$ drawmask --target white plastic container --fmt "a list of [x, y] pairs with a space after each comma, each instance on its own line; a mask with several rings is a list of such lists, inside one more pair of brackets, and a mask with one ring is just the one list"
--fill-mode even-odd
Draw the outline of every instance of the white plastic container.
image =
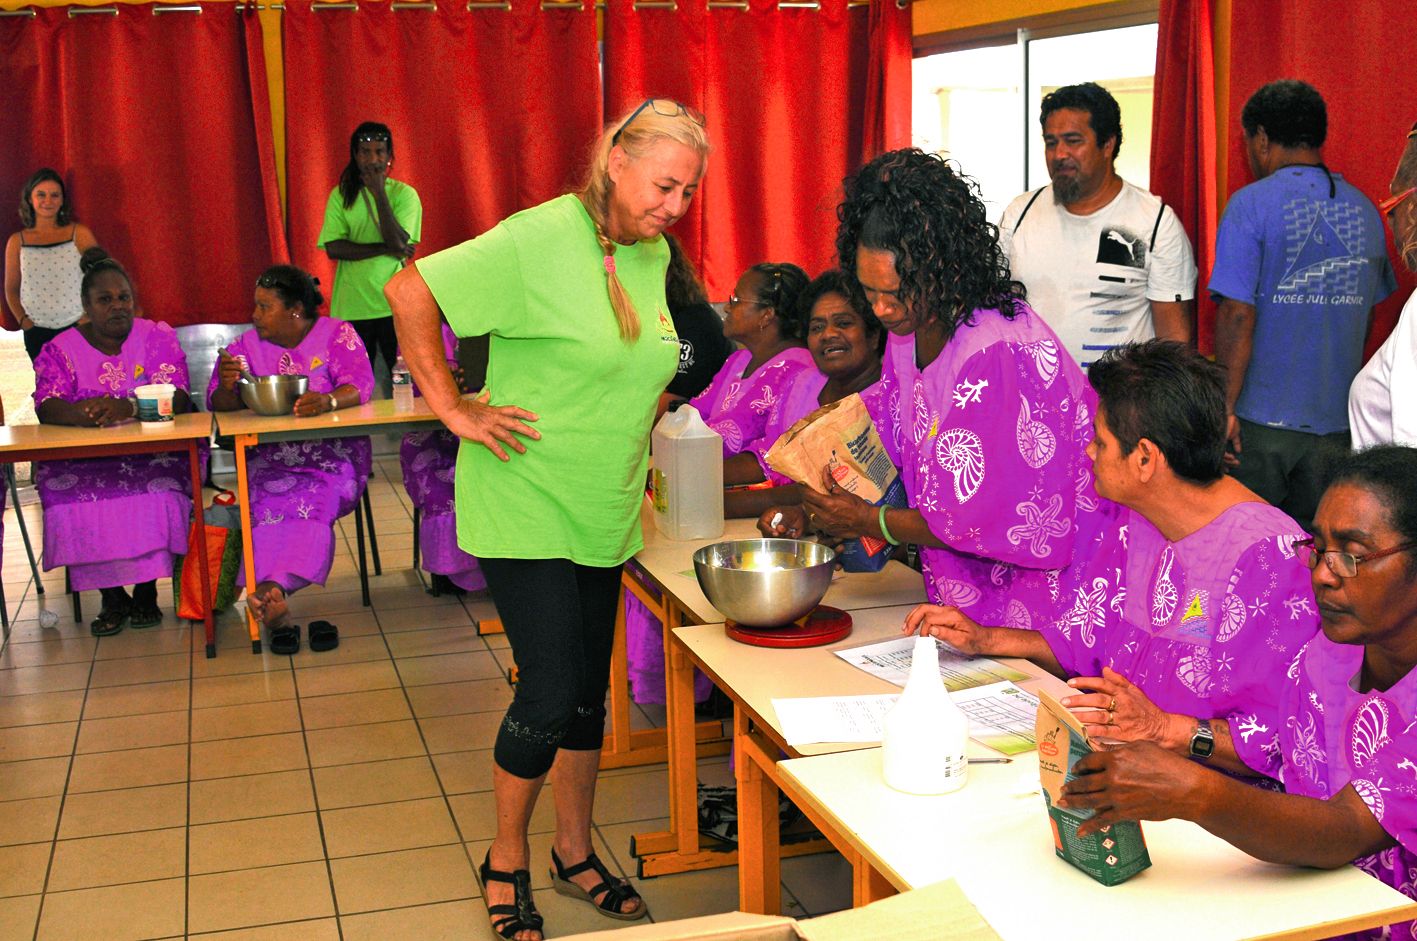
[[883, 743], [883, 775], [887, 785], [898, 791], [920, 795], [937, 795], [957, 790], [965, 784], [968, 768], [966, 751], [969, 734], [968, 718], [949, 696], [939, 672], [937, 644], [933, 636], [916, 637], [910, 675], [903, 693], [895, 706], [886, 716]]
[[676, 411], [664, 414], [652, 432], [652, 497], [656, 527], [661, 534], [672, 540], [716, 539], [724, 532], [722, 437], [706, 425], [695, 407], [684, 405]]
[[391, 370], [392, 394], [395, 410], [400, 412], [412, 410], [414, 397], [411, 374], [401, 354], [396, 360]]
[[136, 402], [136, 414], [141, 422], [168, 422], [174, 419], [173, 403], [176, 388], [174, 384], [161, 383], [137, 386], [133, 391]]

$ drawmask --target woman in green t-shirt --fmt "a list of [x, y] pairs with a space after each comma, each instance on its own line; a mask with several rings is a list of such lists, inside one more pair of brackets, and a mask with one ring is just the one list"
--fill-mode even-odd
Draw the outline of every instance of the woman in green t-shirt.
[[[669, 252], [661, 233], [684, 214], [702, 176], [709, 148], [701, 114], [669, 99], [650, 99], [606, 129], [595, 149], [583, 190], [515, 214], [480, 237], [419, 261], [395, 276], [386, 287], [404, 356], [431, 409], [461, 439], [455, 488], [459, 545], [479, 558], [519, 668], [518, 688], [495, 741], [494, 786], [499, 829], [479, 872], [494, 928], [503, 938], [537, 941], [543, 924], [531, 901], [527, 826], [542, 784], [554, 765], [558, 827], [553, 846], [553, 885], [560, 893], [587, 900], [609, 917], [631, 921], [649, 913], [642, 899], [626, 881], [613, 876], [591, 850], [590, 822], [604, 726], [604, 708], [622, 563], [642, 547], [639, 518], [649, 433], [659, 395], [675, 372], [680, 348], [663, 291]], [[486, 391], [476, 398], [461, 397], [442, 354], [440, 312], [459, 336], [490, 335]]]

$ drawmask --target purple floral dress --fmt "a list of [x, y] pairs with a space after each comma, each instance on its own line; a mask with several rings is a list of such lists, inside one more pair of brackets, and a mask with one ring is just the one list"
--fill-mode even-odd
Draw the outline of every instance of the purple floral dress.
[[[1258, 713], [1245, 716], [1231, 726], [1236, 749], [1243, 761], [1258, 770], [1281, 764], [1280, 778], [1287, 792], [1326, 801], [1350, 784], [1397, 846], [1355, 861], [1355, 865], [1409, 897], [1417, 899], [1417, 671], [1410, 672], [1387, 691], [1356, 692], [1353, 682], [1361, 670], [1364, 653], [1362, 645], [1337, 645], [1320, 633], [1302, 647], [1288, 669], [1286, 680], [1275, 690], [1279, 705], [1272, 718]], [[1361, 939], [1417, 939], [1417, 922], [1407, 922], [1348, 936]]]
[[1057, 598], [1059, 570], [1073, 562], [1079, 520], [1096, 504], [1090, 460], [1086, 456], [1096, 398], [1081, 371], [1043, 320], [1026, 307], [1011, 321], [995, 310], [975, 310], [971, 322], [960, 327], [934, 361], [922, 370], [916, 366], [914, 336], [890, 336], [880, 381], [861, 394], [891, 457], [901, 471], [909, 501], [947, 548], [921, 547], [926, 594], [932, 603], [958, 606], [980, 623], [1030, 628], [1034, 612], [1051, 610]]
[[[334, 521], [354, 510], [366, 485], [373, 458], [368, 436], [268, 443], [248, 450], [247, 465], [253, 528], [252, 538], [257, 581], [276, 581], [288, 595], [310, 584], [324, 584], [334, 559]], [[347, 383], [359, 391], [361, 403], [368, 402], [373, 390], [373, 375], [363, 343], [350, 325], [336, 318], [319, 317], [300, 344], [291, 350], [261, 339], [253, 328], [226, 347], [227, 352], [241, 360], [256, 375], [307, 375], [309, 392], [329, 393]], [[208, 404], [220, 381], [220, 369], [214, 370], [207, 392]]]
[[[1279, 720], [1277, 696], [1296, 651], [1311, 639], [1320, 627], [1308, 569], [1296, 555], [1292, 543], [1303, 536], [1301, 527], [1279, 509], [1257, 501], [1230, 506], [1206, 526], [1172, 543], [1140, 514], [1104, 500], [1098, 511], [1108, 522], [1098, 528], [1099, 537], [1063, 575], [1062, 601], [1069, 606], [1058, 620], [1039, 628], [1068, 675], [1100, 676], [1104, 664], [1128, 678], [1164, 711], [1201, 718], [1226, 718], [1234, 725], [1244, 716], [1273, 728]], [[1278, 762], [1254, 769], [1277, 778]]]
[[[44, 512], [44, 568], [67, 567], [75, 591], [132, 585], [173, 575], [175, 558], [186, 554], [191, 513], [191, 486], [188, 460], [177, 452], [36, 463], [35, 479]], [[94, 396], [127, 397], [136, 386], [168, 382], [185, 391], [190, 387], [186, 361], [173, 329], [165, 323], [136, 318], [117, 356], [110, 356], [93, 347], [77, 328], [69, 328], [46, 345], [35, 362], [35, 406], [55, 397], [73, 403]]]
[[[430, 572], [447, 576], [458, 586], [469, 591], [481, 590], [487, 587], [476, 558], [460, 548], [457, 541], [454, 492], [454, 473], [460, 438], [445, 429], [409, 433], [403, 437], [400, 448], [400, 460], [405, 488], [414, 507], [420, 511], [419, 543], [423, 567]], [[450, 367], [456, 367], [458, 339], [445, 322], [441, 327], [446, 358]]]

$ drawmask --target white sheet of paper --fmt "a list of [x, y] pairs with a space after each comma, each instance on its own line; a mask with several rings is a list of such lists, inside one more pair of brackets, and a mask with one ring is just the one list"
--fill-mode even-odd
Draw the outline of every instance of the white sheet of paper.
[[971, 719], [971, 738], [1004, 754], [1014, 755], [1033, 750], [1036, 746], [1035, 733], [1035, 722], [1039, 701], [1037, 697], [1011, 682], [1007, 681], [952, 693], [951, 698]]
[[786, 741], [793, 746], [829, 742], [877, 743], [881, 741], [884, 718], [899, 697], [894, 694], [864, 696], [785, 698], [772, 700]]
[[[854, 666], [895, 685], [903, 688], [908, 677], [913, 654], [914, 635], [867, 645], [834, 651], [836, 655]], [[938, 642], [940, 674], [951, 692], [1008, 681], [1017, 681], [1027, 678], [1027, 674], [990, 659], [963, 655]]]

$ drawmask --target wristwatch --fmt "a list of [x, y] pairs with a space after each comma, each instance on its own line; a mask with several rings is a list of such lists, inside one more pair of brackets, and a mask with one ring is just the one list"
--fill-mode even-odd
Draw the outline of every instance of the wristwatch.
[[1213, 755], [1215, 746], [1215, 738], [1209, 720], [1199, 718], [1190, 740], [1189, 751], [1191, 757], [1207, 761]]

